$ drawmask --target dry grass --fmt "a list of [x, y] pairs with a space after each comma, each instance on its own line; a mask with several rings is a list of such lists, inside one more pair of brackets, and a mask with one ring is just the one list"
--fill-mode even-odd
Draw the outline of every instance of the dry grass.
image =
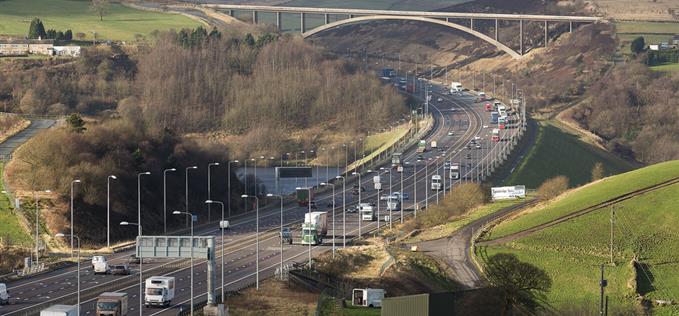
[[314, 315], [319, 294], [308, 292], [285, 282], [270, 279], [260, 283], [260, 290], [257, 291], [253, 288], [247, 289], [240, 295], [227, 298], [227, 305], [229, 309], [229, 315], [239, 316], [288, 315]]
[[0, 143], [1, 143], [30, 125], [30, 121], [24, 119], [14, 114], [0, 113]]
[[596, 6], [598, 11], [608, 18], [623, 20], [654, 21], [675, 21], [678, 20], [671, 15], [670, 10], [679, 11], [679, 4], [675, 1], [666, 1], [644, 0], [631, 1], [619, 0], [593, 0]]

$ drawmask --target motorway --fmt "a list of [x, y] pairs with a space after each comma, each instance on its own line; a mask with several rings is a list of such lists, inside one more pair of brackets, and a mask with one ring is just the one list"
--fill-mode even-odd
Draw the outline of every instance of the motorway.
[[[382, 175], [384, 192], [401, 191], [409, 194], [409, 199], [404, 201], [404, 212], [393, 212], [393, 221], [412, 215], [416, 200], [420, 209], [426, 204], [423, 198], [428, 197], [428, 203], [434, 203], [444, 195], [443, 191], [437, 194], [427, 188], [431, 175], [444, 172], [443, 159], [450, 159], [454, 162], [463, 162], [463, 172], [470, 178], [478, 169], [479, 163], [497, 154], [497, 146], [506, 146], [507, 142], [491, 143], [488, 114], [483, 111], [482, 104], [474, 102], [474, 96], [468, 94], [453, 96], [435, 94], [429, 108], [434, 119], [432, 130], [426, 137], [428, 143], [435, 139], [442, 151], [429, 151], [423, 154], [423, 161], [416, 161], [417, 154], [413, 147], [404, 151], [402, 160], [412, 163], [403, 172], [403, 190], [401, 190], [401, 175], [395, 171]], [[238, 290], [251, 285], [255, 282], [255, 226], [254, 211], [232, 221], [232, 228], [226, 232], [222, 241], [217, 225], [196, 230], [195, 235], [215, 235], [217, 244], [224, 247], [224, 252], [217, 248], [217, 282], [222, 281], [220, 264], [223, 253], [225, 262], [225, 290], [230, 291]], [[12, 297], [10, 306], [0, 306], [0, 315], [36, 315], [41, 309], [54, 304], [75, 304], [76, 267], [69, 267], [7, 284]], [[132, 276], [95, 275], [86, 260], [80, 270], [81, 282], [82, 315], [94, 314], [94, 303], [98, 294], [104, 291], [121, 291], [129, 294], [129, 313], [138, 313], [139, 305], [138, 278], [138, 266], [134, 264]], [[187, 259], [163, 259], [156, 258], [143, 261], [144, 278], [156, 275], [167, 275], [177, 277], [176, 297], [168, 308], [143, 308], [143, 315], [176, 315], [179, 310], [188, 308], [190, 300], [189, 264]], [[342, 234], [345, 228], [347, 246], [360, 232], [364, 235], [389, 225], [383, 220], [379, 222], [363, 222], [359, 229], [358, 213], [342, 213], [341, 181], [336, 181], [336, 203], [335, 216], [330, 215], [328, 235], [322, 245], [311, 247], [313, 256], [332, 249], [333, 241], [338, 248], [343, 246]], [[280, 240], [277, 232], [280, 225], [279, 208], [260, 210], [260, 232], [269, 231], [260, 234], [260, 279], [272, 276], [280, 263]], [[194, 260], [194, 298], [196, 303], [205, 299], [207, 289], [206, 260]], [[283, 246], [284, 263], [308, 261], [309, 246], [296, 244]], [[289, 204], [284, 207], [284, 222], [286, 226], [297, 225], [303, 218], [308, 209]], [[363, 202], [377, 202], [377, 193], [372, 187], [372, 177], [375, 173], [363, 175], [361, 185], [367, 189], [360, 195]], [[332, 193], [327, 191], [317, 195], [316, 200], [319, 210], [331, 211]], [[124, 262], [134, 251], [130, 250], [108, 256], [111, 263]], [[358, 196], [352, 194], [351, 182], [347, 182], [346, 207], [355, 205], [358, 201]], [[467, 143], [476, 136], [481, 137], [481, 149], [466, 149]], [[387, 215], [386, 202], [380, 204], [380, 217]], [[300, 241], [298, 225], [294, 226], [295, 240]], [[519, 129], [510, 129], [502, 133], [516, 133]], [[451, 186], [450, 180], [446, 179], [446, 188]], [[393, 187], [388, 187], [391, 174]], [[345, 217], [346, 229], [342, 224]], [[440, 97], [442, 102], [435, 101]]]

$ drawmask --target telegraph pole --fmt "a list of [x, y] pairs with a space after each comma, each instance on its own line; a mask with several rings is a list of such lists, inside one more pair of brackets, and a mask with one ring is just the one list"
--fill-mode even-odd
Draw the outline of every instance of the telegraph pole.
[[605, 288], [607, 285], [607, 281], [604, 277], [604, 269], [605, 269], [603, 264], [601, 264], [600, 269], [601, 269], [600, 288], [600, 316], [604, 316], [605, 314], [604, 301], [604, 294]]
[[614, 227], [614, 223], [615, 207], [611, 207], [610, 212], [610, 242], [609, 246], [610, 250], [610, 265], [614, 265], [613, 249]]

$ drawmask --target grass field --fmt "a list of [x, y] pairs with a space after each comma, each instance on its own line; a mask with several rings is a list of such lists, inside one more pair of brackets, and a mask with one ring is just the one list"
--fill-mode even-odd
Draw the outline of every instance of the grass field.
[[651, 66], [650, 69], [654, 71], [667, 72], [679, 72], [679, 63], [672, 63], [670, 64], [666, 64], [655, 66]]
[[[14, 245], [21, 246], [30, 246], [32, 243], [32, 239], [22, 228], [17, 217], [17, 214], [11, 210], [11, 203], [6, 194], [0, 194], [0, 238], [2, 238], [5, 243], [9, 241]], [[0, 163], [0, 177], [2, 177], [4, 164]], [[3, 184], [0, 178], [0, 191], [4, 190]]]
[[415, 243], [429, 240], [433, 240], [449, 236], [454, 233], [462, 227], [482, 217], [498, 211], [503, 208], [518, 204], [524, 200], [509, 200], [507, 201], [500, 201], [487, 204], [474, 209], [467, 213], [443, 225], [427, 229], [409, 239], [405, 240], [406, 243]]
[[[611, 306], [633, 306], [635, 294], [627, 285], [634, 275], [630, 262], [636, 254], [640, 261], [646, 268], [637, 277], [640, 292], [649, 299], [675, 300], [679, 298], [679, 257], [675, 250], [679, 248], [679, 235], [676, 228], [679, 224], [679, 219], [676, 215], [676, 206], [679, 202], [679, 185], [674, 185], [619, 203], [615, 211], [613, 234], [613, 255], [615, 266], [606, 265], [606, 274], [609, 284], [606, 290], [611, 299]], [[577, 302], [587, 301], [591, 304], [596, 303], [598, 291], [598, 264], [609, 263], [610, 209], [602, 209], [514, 241], [503, 246], [487, 248], [488, 255], [499, 252], [510, 252], [516, 254], [521, 259], [541, 267], [552, 277], [554, 286], [549, 296], [550, 303], [561, 306]], [[654, 309], [654, 315], [676, 315], [679, 311], [679, 306]]]
[[595, 184], [586, 186], [567, 193], [554, 201], [550, 202], [538, 211], [527, 213], [511, 221], [503, 222], [492, 231], [488, 239], [504, 236], [544, 223], [587, 207], [638, 189], [644, 188], [679, 176], [679, 161], [671, 161], [654, 165], [604, 179]]
[[26, 36], [31, 21], [35, 16], [42, 20], [46, 29], [66, 30], [71, 29], [74, 35], [79, 32], [85, 33], [88, 39], [92, 40], [92, 32], [96, 32], [97, 39], [116, 40], [135, 40], [135, 34], [147, 35], [154, 30], [165, 30], [197, 27], [199, 23], [181, 15], [157, 13], [137, 10], [125, 7], [118, 3], [111, 3], [107, 13], [104, 17], [104, 21], [99, 21], [99, 17], [89, 8], [90, 1], [82, 0], [5, 0], [0, 2], [0, 35]]
[[347, 316], [377, 316], [381, 315], [381, 309], [377, 308], [371, 308], [355, 306], [352, 306], [352, 302], [349, 300], [345, 300], [346, 308], [341, 309], [340, 315]]
[[596, 162], [603, 162], [607, 176], [633, 169], [631, 165], [623, 160], [607, 152], [579, 140], [577, 136], [567, 133], [548, 122], [541, 122], [535, 144], [526, 155], [522, 162], [504, 183], [509, 185], [522, 184], [530, 188], [537, 188], [544, 180], [560, 175], [566, 175], [570, 180], [571, 186], [578, 186], [591, 181], [591, 170]]
[[617, 35], [622, 42], [628, 42], [623, 45], [624, 53], [630, 53], [629, 48], [629, 42], [630, 42], [637, 37], [643, 36], [647, 45], [650, 44], [657, 44], [661, 42], [668, 42], [671, 37], [679, 31], [679, 23], [674, 22], [643, 22], [623, 21], [615, 22]]

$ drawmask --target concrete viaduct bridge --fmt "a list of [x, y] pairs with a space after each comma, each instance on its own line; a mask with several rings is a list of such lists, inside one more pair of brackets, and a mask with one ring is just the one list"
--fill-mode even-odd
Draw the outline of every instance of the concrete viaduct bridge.
[[[224, 11], [233, 16], [235, 11], [247, 11], [252, 12], [252, 21], [256, 24], [259, 19], [258, 13], [275, 13], [275, 24], [280, 30], [282, 23], [281, 17], [283, 13], [300, 15], [300, 30], [304, 38], [308, 37], [326, 30], [344, 25], [368, 21], [383, 20], [405, 20], [426, 22], [441, 25], [465, 32], [481, 39], [491, 44], [515, 58], [520, 58], [524, 53], [524, 23], [529, 22], [544, 22], [544, 45], [547, 46], [549, 38], [549, 23], [568, 23], [570, 33], [573, 29], [574, 23], [592, 23], [602, 20], [598, 17], [513, 14], [467, 13], [447, 12], [409, 11], [379, 10], [353, 9], [322, 8], [271, 6], [215, 4], [202, 4], [203, 7]], [[499, 36], [499, 21], [519, 21], [519, 47], [517, 51], [501, 42]], [[494, 35], [486, 35], [474, 27], [476, 22], [478, 26], [479, 21], [494, 21]], [[306, 28], [306, 18], [310, 15], [324, 17], [324, 24], [311, 29]], [[337, 21], [331, 22], [331, 16], [340, 17]], [[459, 21], [469, 21], [468, 25], [463, 25]]]

